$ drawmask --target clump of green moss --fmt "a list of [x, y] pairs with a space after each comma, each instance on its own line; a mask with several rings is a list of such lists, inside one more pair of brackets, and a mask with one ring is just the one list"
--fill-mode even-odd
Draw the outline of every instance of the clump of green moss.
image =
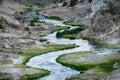
[[80, 22], [68, 21], [64, 21], [63, 23], [67, 25], [76, 26], [85, 27], [83, 26], [85, 25]]
[[54, 32], [62, 30], [66, 30], [70, 28], [66, 26], [56, 26], [51, 32], [51, 33]]
[[63, 18], [56, 16], [46, 16], [46, 18], [54, 20], [65, 20]]
[[34, 9], [30, 8], [23, 8], [21, 12], [22, 13], [30, 12]]
[[78, 33], [82, 31], [84, 29], [82, 28], [74, 28], [76, 29], [69, 30], [65, 30], [62, 32], [57, 32], [56, 37], [58, 38], [62, 38], [60, 37], [64, 38], [75, 39], [77, 37]]
[[[62, 64], [63, 65], [77, 70], [82, 71], [88, 70], [93, 68], [101, 70], [101, 71], [109, 73], [113, 71], [114, 70], [116, 70], [113, 66], [116, 62], [120, 64], [120, 59], [118, 58], [109, 59], [104, 61], [105, 60], [98, 62], [100, 61], [97, 61], [93, 63], [88, 63], [90, 62], [86, 63], [84, 62], [86, 61], [78, 61], [80, 58], [85, 56], [87, 54], [84, 52], [78, 52], [80, 53], [75, 53], [60, 55], [62, 56], [58, 57], [56, 61]], [[70, 61], [73, 60], [75, 61]]]
[[115, 49], [119, 47], [115, 44], [110, 44], [106, 43], [102, 40], [97, 39], [88, 37], [82, 37], [83, 40], [88, 40], [90, 43], [91, 44], [95, 46], [97, 48], [104, 48]]
[[50, 72], [46, 70], [38, 69], [36, 69], [40, 72], [39, 73], [31, 74], [27, 74], [21, 77], [19, 80], [35, 80], [44, 76], [46, 76], [50, 74]]

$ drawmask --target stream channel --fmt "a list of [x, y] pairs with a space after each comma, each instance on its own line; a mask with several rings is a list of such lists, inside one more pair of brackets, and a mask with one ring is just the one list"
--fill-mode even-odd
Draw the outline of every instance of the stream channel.
[[[63, 54], [67, 54], [75, 52], [94, 51], [92, 52], [95, 53], [99, 55], [104, 55], [105, 53], [105, 55], [109, 54], [114, 53], [114, 50], [112, 49], [105, 49], [101, 51], [96, 51], [93, 46], [89, 44], [89, 42], [85, 40], [79, 39], [72, 40], [63, 38], [56, 38], [56, 33], [58, 32], [54, 32], [52, 33], [47, 35], [41, 38], [47, 39], [47, 41], [51, 44], [74, 44], [78, 46], [78, 47], [71, 49], [62, 50], [53, 52], [51, 52], [37, 56], [34, 57], [30, 59], [28, 63], [26, 65], [37, 68], [42, 68], [47, 70], [50, 71], [50, 75], [44, 77], [37, 80], [66, 80], [64, 79], [73, 75], [81, 73], [80, 72], [80, 71], [75, 70], [68, 67], [66, 67], [56, 62], [56, 60], [59, 56]], [[93, 12], [89, 15], [87, 16], [91, 17], [104, 5], [103, 2], [103, 0], [93, 0], [91, 7], [92, 11]], [[69, 26], [70, 28], [71, 29], [76, 28], [78, 27], [63, 24], [63, 21], [59, 21], [55, 20], [45, 19], [43, 15], [42, 18], [44, 19], [40, 20], [42, 19], [38, 20], [46, 23], [50, 23], [54, 25], [55, 26]], [[36, 16], [36, 14], [34, 11], [32, 14], [34, 16]], [[29, 13], [27, 14], [28, 16], [29, 14]], [[31, 12], [30, 14], [31, 16]], [[62, 29], [61, 31], [63, 31]]]
[[[88, 41], [80, 39], [70, 40], [71, 39], [60, 38], [56, 38], [56, 33], [58, 32], [53, 32], [55, 33], [52, 33], [42, 37], [42, 38], [47, 39], [47, 41], [51, 43], [52, 44], [74, 44], [78, 46], [78, 47], [71, 49], [62, 50], [53, 52], [51, 52], [37, 56], [34, 57], [30, 59], [28, 63], [26, 65], [37, 68], [42, 68], [47, 70], [50, 71], [50, 75], [47, 76], [39, 79], [37, 80], [65, 80], [65, 78], [69, 77], [76, 74], [79, 74], [80, 72], [76, 70], [72, 69], [68, 67], [66, 67], [56, 62], [56, 60], [59, 56], [63, 54], [67, 54], [75, 52], [93, 51], [95, 51], [92, 45], [90, 45]], [[45, 20], [41, 20], [47, 23], [51, 23], [56, 26], [68, 26], [70, 25], [67, 25], [63, 24], [63, 21], [59, 21], [47, 19], [43, 19]], [[104, 51], [100, 53], [99, 51], [98, 54], [108, 54], [113, 53], [112, 50], [107, 50], [105, 49]], [[75, 27], [75, 26], [70, 26], [70, 29], [76, 28]]]

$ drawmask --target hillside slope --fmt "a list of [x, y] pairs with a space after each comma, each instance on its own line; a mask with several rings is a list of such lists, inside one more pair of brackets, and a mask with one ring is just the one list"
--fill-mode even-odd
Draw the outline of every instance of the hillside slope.
[[86, 36], [100, 39], [105, 40], [107, 41], [105, 42], [112, 43], [120, 43], [120, 3], [119, 5], [120, 1], [118, 0], [114, 0], [111, 2], [107, 2], [107, 5], [102, 7], [101, 10], [100, 10], [93, 16], [91, 24], [91, 27], [90, 27], [82, 33], [84, 34], [82, 35]]

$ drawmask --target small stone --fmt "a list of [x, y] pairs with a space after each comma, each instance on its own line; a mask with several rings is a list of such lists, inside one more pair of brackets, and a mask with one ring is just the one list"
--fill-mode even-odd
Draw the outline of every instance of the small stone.
[[95, 70], [91, 69], [87, 71], [86, 70], [86, 74], [94, 74], [95, 72]]
[[116, 69], [120, 67], [119, 66], [117, 62], [112, 66]]

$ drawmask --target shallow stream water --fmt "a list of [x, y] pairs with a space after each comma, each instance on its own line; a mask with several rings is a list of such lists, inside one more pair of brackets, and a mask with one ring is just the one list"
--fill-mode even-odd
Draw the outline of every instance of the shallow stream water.
[[[66, 77], [69, 77], [76, 74], [79, 74], [80, 72], [70, 68], [63, 66], [60, 64], [56, 62], [56, 60], [59, 56], [63, 54], [67, 54], [75, 52], [93, 51], [95, 51], [95, 53], [100, 54], [108, 54], [113, 53], [113, 50], [110, 50], [106, 49], [101, 52], [97, 51], [94, 50], [93, 46], [89, 44], [89, 42], [85, 40], [79, 39], [72, 40], [63, 38], [56, 38], [56, 33], [58, 32], [54, 32], [54, 33], [49, 34], [41, 38], [48, 39], [46, 40], [52, 44], [74, 44], [78, 46], [78, 47], [71, 49], [62, 50], [48, 53], [44, 54], [31, 58], [27, 64], [26, 65], [37, 68], [41, 68], [49, 70], [51, 72], [50, 75], [47, 76], [39, 79], [37, 80], [65, 80]], [[55, 26], [68, 26], [70, 25], [67, 25], [63, 24], [63, 21], [59, 21], [47, 19], [42, 19], [44, 20], [38, 20], [46, 23], [50, 23], [54, 25]], [[75, 26], [70, 26], [71, 30], [73, 28], [75, 28]], [[101, 3], [100, 1], [99, 4]], [[96, 9], [97, 10], [99, 7]]]
[[[58, 32], [53, 32], [55, 33], [48, 34], [48, 35], [41, 38], [48, 39], [46, 40], [52, 44], [74, 44], [78, 46], [78, 47], [72, 49], [62, 50], [54, 52], [52, 52], [45, 54], [41, 55], [31, 58], [27, 64], [29, 66], [33, 67], [46, 69], [50, 71], [51, 71], [50, 75], [47, 76], [40, 79], [37, 80], [65, 80], [66, 77], [69, 77], [76, 74], [79, 74], [80, 72], [70, 68], [63, 66], [60, 64], [56, 62], [57, 57], [58, 57], [63, 54], [66, 54], [74, 52], [87, 51], [91, 51], [93, 49], [91, 45], [89, 45], [89, 42], [85, 40], [79, 39], [72, 40], [63, 38], [56, 38], [56, 33]], [[44, 21], [47, 23], [51, 23], [56, 26], [56, 25], [63, 26], [69, 26], [64, 24], [63, 25], [63, 21], [58, 21], [45, 19]]]
[[[39, 79], [37, 80], [65, 80], [66, 77], [69, 77], [76, 74], [79, 74], [80, 72], [70, 68], [63, 66], [60, 64], [56, 62], [56, 60], [59, 56], [63, 54], [67, 54], [75, 52], [93, 51], [95, 51], [92, 45], [90, 45], [88, 41], [80, 39], [70, 40], [71, 39], [60, 38], [56, 38], [56, 33], [58, 32], [54, 32], [54, 33], [49, 34], [41, 38], [48, 39], [46, 40], [52, 44], [74, 44], [78, 46], [78, 47], [71, 49], [62, 50], [48, 53], [44, 54], [31, 58], [27, 64], [26, 65], [37, 68], [41, 68], [49, 70], [51, 72], [50, 75], [47, 76]], [[67, 25], [63, 24], [63, 22], [45, 19], [46, 24], [47, 23], [51, 23], [56, 26], [56, 25], [63, 26], [63, 25], [65, 26]], [[97, 51], [99, 52], [96, 51], [97, 54], [108, 54], [113, 53], [112, 50], [108, 50], [106, 49], [101, 52]]]

